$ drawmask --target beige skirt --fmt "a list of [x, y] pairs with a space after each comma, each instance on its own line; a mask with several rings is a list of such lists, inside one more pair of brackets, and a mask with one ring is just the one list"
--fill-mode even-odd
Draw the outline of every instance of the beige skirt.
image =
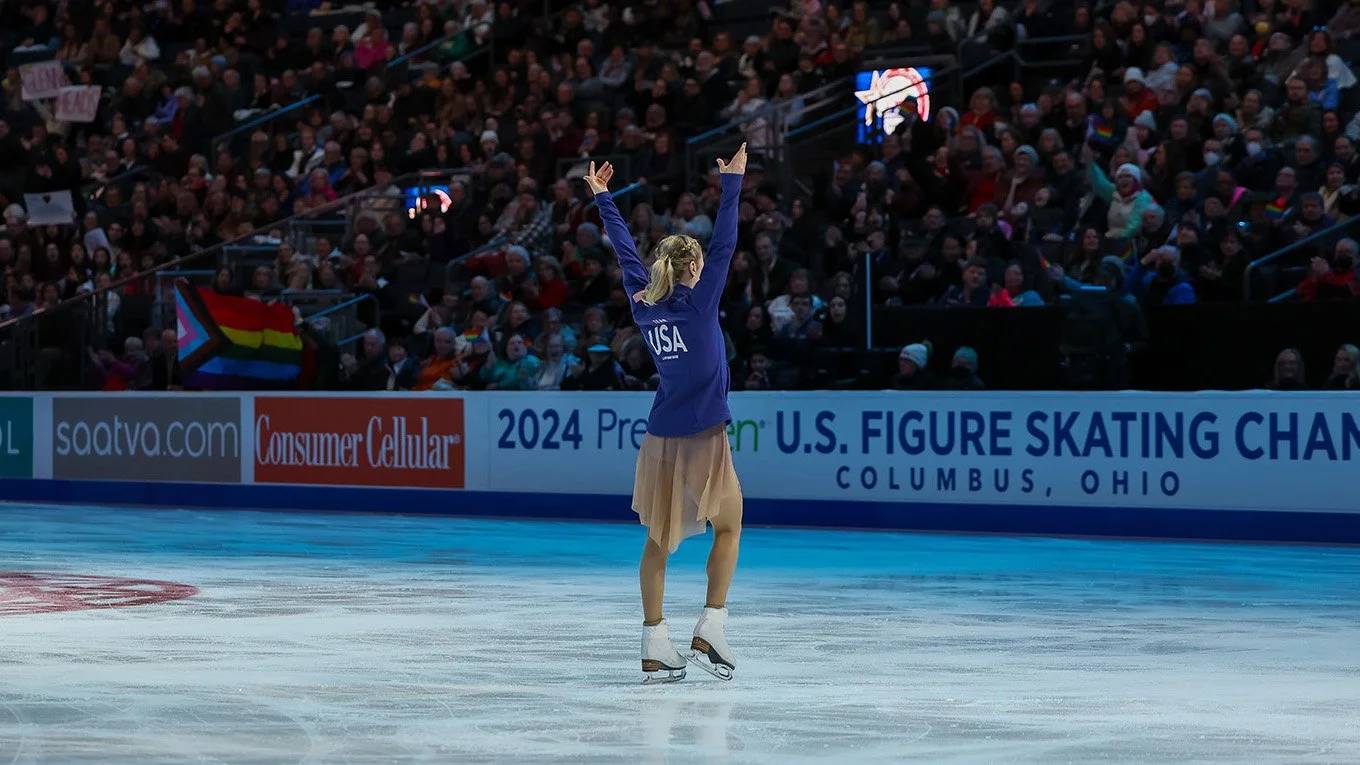
[[721, 424], [691, 436], [681, 437], [661, 437], [646, 433], [638, 454], [633, 501], [633, 508], [652, 541], [672, 553], [684, 539], [704, 532], [710, 519], [729, 512], [742, 512], [742, 495], [734, 467], [725, 425]]

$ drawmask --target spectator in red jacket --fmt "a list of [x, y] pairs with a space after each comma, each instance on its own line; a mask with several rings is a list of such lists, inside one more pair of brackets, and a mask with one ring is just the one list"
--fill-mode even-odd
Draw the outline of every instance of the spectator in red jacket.
[[970, 99], [970, 109], [962, 115], [961, 126], [974, 126], [989, 136], [995, 124], [997, 119], [997, 101], [994, 93], [990, 87], [982, 87], [974, 91]]
[[561, 264], [555, 257], [545, 255], [535, 259], [534, 265], [537, 279], [525, 285], [526, 302], [533, 311], [540, 311], [552, 308], [559, 308], [567, 302], [570, 290]]
[[1125, 72], [1123, 94], [1120, 98], [1120, 104], [1125, 114], [1126, 119], [1131, 122], [1144, 112], [1156, 112], [1160, 105], [1156, 94], [1148, 87], [1144, 73], [1137, 67], [1129, 67]]
[[1305, 301], [1347, 299], [1353, 299], [1360, 295], [1360, 284], [1357, 280], [1355, 265], [1357, 256], [1360, 252], [1360, 247], [1355, 240], [1347, 238], [1338, 242], [1330, 261], [1322, 257], [1314, 257], [1311, 262], [1311, 273], [1298, 286], [1297, 291], [1300, 298]]

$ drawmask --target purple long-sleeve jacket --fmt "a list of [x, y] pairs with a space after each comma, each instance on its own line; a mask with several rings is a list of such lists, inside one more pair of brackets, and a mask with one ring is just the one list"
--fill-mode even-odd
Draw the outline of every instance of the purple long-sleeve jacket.
[[[729, 380], [723, 335], [718, 319], [718, 309], [737, 240], [738, 207], [743, 176], [725, 172], [721, 177], [722, 189], [719, 208], [700, 277], [693, 289], [678, 283], [669, 297], [652, 307], [637, 300], [631, 303], [633, 317], [642, 332], [659, 373], [660, 382], [648, 421], [648, 433], [664, 437], [686, 437], [731, 420], [727, 399]], [[609, 192], [601, 192], [596, 199], [605, 228], [618, 257], [627, 293], [631, 296], [646, 287], [650, 277], [638, 255], [630, 233]]]

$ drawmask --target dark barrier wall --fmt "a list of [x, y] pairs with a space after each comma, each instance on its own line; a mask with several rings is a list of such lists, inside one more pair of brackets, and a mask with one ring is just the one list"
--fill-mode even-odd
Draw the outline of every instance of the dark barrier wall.
[[1134, 383], [1139, 387], [1160, 390], [1243, 389], [1267, 386], [1270, 381], [1275, 357], [1283, 348], [1294, 347], [1303, 353], [1309, 387], [1321, 388], [1330, 372], [1337, 347], [1345, 342], [1360, 345], [1360, 302], [1321, 302], [1312, 303], [1201, 305], [1161, 307], [1149, 313], [1148, 320], [1152, 341], [1147, 351], [1136, 358]]
[[[1345, 342], [1360, 345], [1360, 302], [1323, 302], [1270, 304], [1207, 304], [1156, 307], [1146, 312], [1147, 342], [1130, 354], [1129, 386], [1149, 390], [1249, 389], [1268, 385], [1276, 356], [1282, 348], [1293, 347], [1303, 352], [1309, 386], [1321, 387], [1327, 379], [1337, 347]], [[990, 388], [1016, 390], [1061, 389], [1069, 386], [1063, 365], [1063, 335], [1074, 330], [1061, 307], [1017, 309], [879, 308], [874, 313], [875, 345], [884, 349], [884, 363], [895, 363], [895, 348], [928, 338], [936, 349], [930, 366], [938, 371], [947, 367], [953, 351], [960, 345], [970, 345], [980, 353], [980, 374]]]

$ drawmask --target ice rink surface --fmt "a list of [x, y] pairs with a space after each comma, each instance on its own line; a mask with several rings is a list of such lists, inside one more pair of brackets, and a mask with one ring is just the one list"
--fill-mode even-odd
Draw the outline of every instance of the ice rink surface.
[[[448, 762], [799, 763], [1066, 761], [1360, 762], [1360, 549], [1343, 549], [748, 529], [732, 597], [729, 634], [738, 665], [736, 680], [725, 684], [694, 668], [681, 684], [641, 687], [636, 565], [644, 533], [636, 525], [472, 520], [411, 516], [317, 515], [0, 505], [0, 568], [11, 583], [32, 572], [164, 580], [199, 588], [192, 597], [132, 607], [38, 613], [3, 607], [34, 595], [0, 590], [0, 763], [285, 763]], [[687, 540], [673, 560], [666, 604], [674, 638], [685, 642], [702, 602], [706, 537]]]

